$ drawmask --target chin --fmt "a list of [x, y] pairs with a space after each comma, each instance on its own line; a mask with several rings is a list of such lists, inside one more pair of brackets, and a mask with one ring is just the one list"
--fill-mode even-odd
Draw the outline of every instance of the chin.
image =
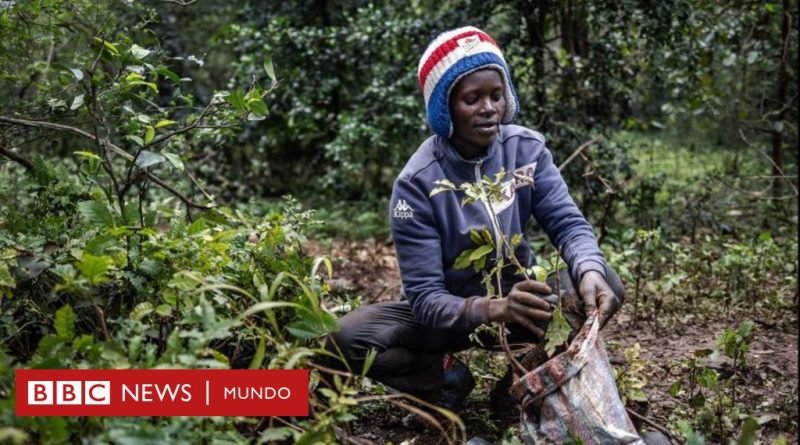
[[496, 132], [494, 135], [490, 136], [483, 136], [475, 139], [475, 144], [479, 146], [482, 146], [487, 148], [492, 145], [495, 141], [497, 137], [497, 136]]

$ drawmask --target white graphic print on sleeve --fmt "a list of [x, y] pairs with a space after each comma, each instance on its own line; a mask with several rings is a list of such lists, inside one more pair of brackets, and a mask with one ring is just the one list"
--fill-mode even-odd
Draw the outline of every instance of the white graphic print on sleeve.
[[393, 217], [395, 218], [406, 219], [413, 218], [413, 208], [407, 203], [405, 199], [399, 199], [393, 211]]

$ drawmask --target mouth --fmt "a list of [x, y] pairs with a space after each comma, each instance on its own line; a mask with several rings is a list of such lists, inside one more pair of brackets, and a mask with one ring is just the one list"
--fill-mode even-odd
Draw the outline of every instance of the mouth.
[[485, 135], [491, 135], [496, 132], [498, 128], [498, 124], [494, 122], [489, 122], [487, 123], [481, 123], [474, 126], [475, 130], [479, 133]]

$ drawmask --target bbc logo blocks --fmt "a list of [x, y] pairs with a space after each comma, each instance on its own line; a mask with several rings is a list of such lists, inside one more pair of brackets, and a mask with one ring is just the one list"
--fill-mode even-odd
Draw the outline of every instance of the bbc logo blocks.
[[42, 380], [36, 381], [30, 380], [28, 384], [27, 401], [29, 405], [110, 405], [111, 381], [62, 381]]

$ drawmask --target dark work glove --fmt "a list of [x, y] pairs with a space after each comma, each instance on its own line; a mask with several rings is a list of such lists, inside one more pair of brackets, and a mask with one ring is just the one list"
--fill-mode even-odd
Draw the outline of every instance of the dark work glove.
[[608, 321], [620, 307], [622, 303], [621, 298], [614, 293], [602, 274], [596, 271], [588, 271], [583, 276], [580, 282], [579, 291], [584, 303], [586, 315], [589, 318], [593, 312], [597, 311], [597, 318], [602, 329]]

